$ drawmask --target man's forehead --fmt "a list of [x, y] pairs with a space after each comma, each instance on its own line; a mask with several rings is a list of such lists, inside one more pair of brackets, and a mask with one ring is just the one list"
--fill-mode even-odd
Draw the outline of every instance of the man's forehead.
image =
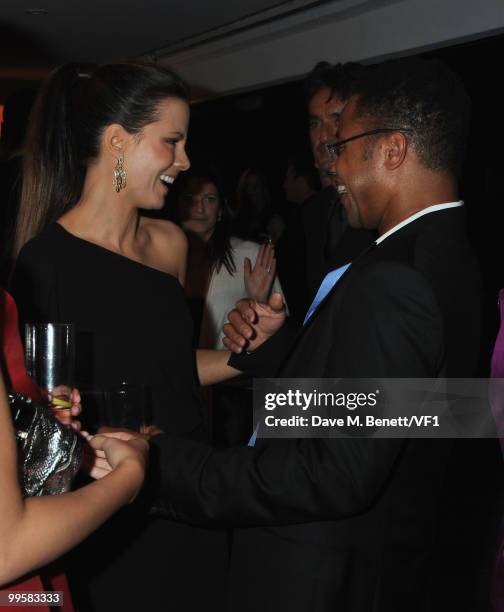
[[340, 113], [346, 103], [338, 96], [337, 92], [333, 92], [329, 87], [322, 87], [313, 95], [308, 104], [309, 111], [313, 114], [326, 113]]

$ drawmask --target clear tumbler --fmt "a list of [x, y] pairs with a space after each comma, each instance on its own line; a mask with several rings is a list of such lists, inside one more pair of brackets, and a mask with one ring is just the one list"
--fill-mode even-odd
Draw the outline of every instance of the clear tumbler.
[[48, 401], [54, 408], [67, 409], [71, 408], [70, 394], [75, 382], [75, 329], [73, 323], [27, 323], [25, 329], [25, 348], [27, 371], [40, 388]]

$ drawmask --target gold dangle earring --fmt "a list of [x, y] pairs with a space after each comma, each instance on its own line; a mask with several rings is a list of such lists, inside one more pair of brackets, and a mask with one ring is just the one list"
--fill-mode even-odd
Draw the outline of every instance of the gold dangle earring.
[[126, 180], [127, 176], [126, 171], [124, 167], [124, 161], [122, 156], [119, 156], [117, 160], [116, 165], [114, 171], [114, 177], [112, 183], [115, 190], [118, 193], [127, 186]]

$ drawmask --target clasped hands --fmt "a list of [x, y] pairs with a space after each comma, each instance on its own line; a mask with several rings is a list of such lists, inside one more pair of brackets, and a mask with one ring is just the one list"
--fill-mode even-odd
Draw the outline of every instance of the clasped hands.
[[252, 352], [279, 330], [284, 323], [286, 317], [284, 300], [280, 293], [273, 293], [267, 303], [246, 299], [240, 300], [228, 316], [228, 321], [223, 328], [224, 335], [223, 344], [232, 352], [239, 354], [246, 350]]
[[106, 476], [119, 466], [120, 462], [131, 460], [140, 461], [145, 471], [148, 463], [149, 444], [148, 442], [153, 435], [158, 435], [163, 432], [156, 426], [143, 427], [141, 432], [104, 426], [99, 429], [97, 434], [93, 436], [86, 432], [82, 432], [89, 445], [85, 458], [86, 470], [93, 479], [98, 480]]

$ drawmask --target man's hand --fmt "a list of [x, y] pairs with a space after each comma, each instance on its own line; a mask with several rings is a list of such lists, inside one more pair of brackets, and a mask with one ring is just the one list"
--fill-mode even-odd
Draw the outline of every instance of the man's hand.
[[249, 297], [259, 302], [264, 302], [267, 300], [271, 286], [275, 276], [276, 266], [276, 260], [274, 254], [274, 246], [271, 244], [262, 244], [259, 249], [256, 260], [253, 268], [250, 260], [247, 256], [244, 260], [244, 283]]
[[273, 293], [267, 304], [255, 302], [251, 300], [240, 300], [228, 316], [229, 322], [223, 326], [224, 335], [223, 342], [226, 347], [234, 353], [240, 353], [245, 349], [253, 351], [281, 328], [285, 321], [285, 307], [282, 295], [278, 293]]

